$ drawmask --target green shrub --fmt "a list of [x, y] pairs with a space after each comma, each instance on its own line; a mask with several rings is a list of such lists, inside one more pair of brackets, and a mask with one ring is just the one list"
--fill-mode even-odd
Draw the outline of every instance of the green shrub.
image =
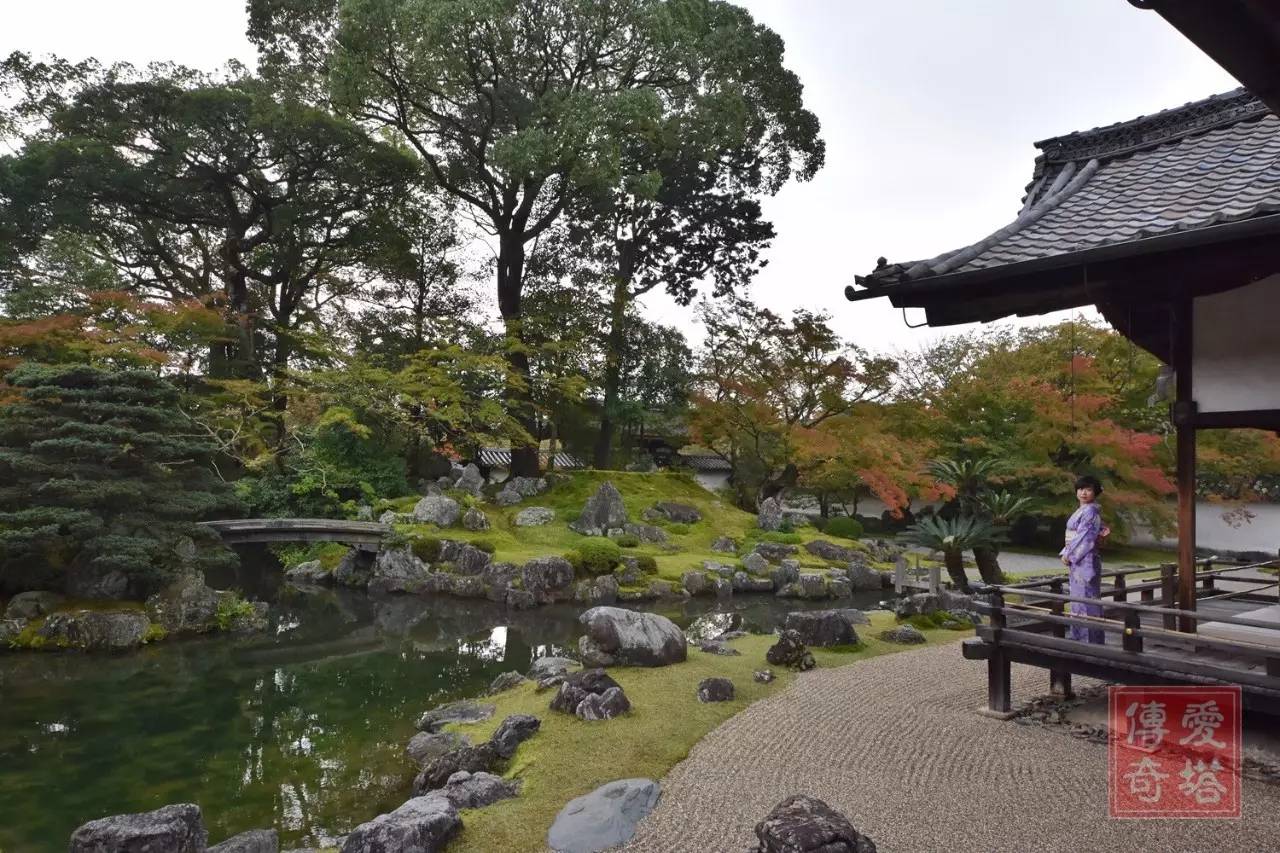
[[657, 574], [657, 564], [654, 557], [646, 555], [635, 557], [637, 566], [642, 573], [649, 574]]
[[594, 575], [600, 575], [610, 573], [621, 561], [621, 551], [617, 543], [607, 538], [590, 538], [580, 544], [574, 553], [579, 560], [575, 563], [574, 556], [566, 555], [576, 572], [581, 571]]
[[823, 532], [831, 536], [855, 540], [861, 538], [863, 534], [863, 526], [857, 519], [842, 516], [829, 519]]
[[803, 537], [799, 534], [779, 531], [775, 532], [770, 531], [761, 534], [760, 539], [767, 541], [785, 544], [799, 544], [803, 541]]
[[682, 523], [673, 523], [667, 526], [668, 532], [674, 535], [687, 535], [690, 531], [690, 526]]
[[637, 547], [640, 543], [639, 537], [629, 534], [625, 534], [613, 540], [622, 548], [632, 548]]
[[145, 644], [163, 640], [167, 637], [168, 632], [163, 626], [156, 623], [151, 623], [143, 634], [142, 642]]
[[219, 629], [224, 631], [229, 630], [237, 619], [251, 617], [256, 613], [252, 603], [242, 599], [235, 593], [224, 597], [219, 600], [215, 616]]
[[490, 555], [494, 554], [496, 550], [496, 545], [492, 542], [488, 540], [477, 540], [469, 543], [474, 547]]
[[435, 537], [423, 536], [417, 536], [410, 539], [411, 549], [416, 557], [426, 563], [432, 563], [439, 559], [442, 547], [441, 540]]

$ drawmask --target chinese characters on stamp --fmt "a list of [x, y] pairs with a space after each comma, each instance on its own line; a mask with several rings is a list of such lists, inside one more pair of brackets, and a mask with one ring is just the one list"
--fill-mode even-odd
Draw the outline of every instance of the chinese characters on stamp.
[[1241, 713], [1239, 687], [1111, 687], [1109, 693], [1109, 813], [1113, 818], [1239, 818], [1241, 813], [1240, 765]]

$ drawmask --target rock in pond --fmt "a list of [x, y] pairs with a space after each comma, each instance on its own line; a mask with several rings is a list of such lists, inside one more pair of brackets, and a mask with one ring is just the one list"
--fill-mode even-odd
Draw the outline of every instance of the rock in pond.
[[492, 742], [488, 741], [477, 745], [460, 747], [450, 751], [426, 763], [413, 781], [412, 793], [416, 797], [444, 787], [452, 776], [459, 771], [474, 773], [490, 771], [502, 760], [498, 753], [497, 748]]
[[137, 611], [97, 611], [82, 610], [50, 614], [36, 633], [43, 639], [46, 646], [87, 650], [101, 650], [112, 651], [132, 649], [141, 646], [151, 623], [144, 613]]
[[486, 691], [487, 695], [492, 695], [504, 692], [522, 684], [528, 680], [525, 676], [518, 672], [514, 671], [508, 671], [497, 676]]
[[448, 800], [440, 796], [419, 796], [409, 800], [395, 810], [356, 827], [347, 837], [341, 849], [342, 853], [432, 853], [443, 850], [447, 842], [460, 830], [462, 823], [456, 809]]
[[438, 732], [445, 724], [456, 722], [467, 723], [481, 722], [493, 716], [496, 709], [494, 705], [478, 703], [472, 700], [460, 700], [437, 707], [426, 712], [418, 719], [416, 726], [420, 731]]
[[373, 574], [375, 561], [374, 555], [369, 552], [353, 548], [344, 555], [332, 572], [333, 582], [337, 585], [355, 589], [366, 589]]
[[65, 597], [55, 592], [43, 591], [29, 591], [16, 594], [10, 600], [4, 612], [4, 618], [14, 620], [28, 620], [35, 619], [50, 613], [64, 601]]
[[563, 675], [579, 667], [579, 662], [568, 658], [552, 656], [544, 656], [534, 660], [528, 673], [529, 678], [537, 680], [557, 675]]
[[522, 566], [522, 580], [524, 591], [532, 594], [538, 603], [548, 603], [552, 601], [568, 599], [571, 595], [574, 573], [572, 565], [563, 557], [552, 556], [531, 559]]
[[587, 627], [587, 634], [578, 641], [583, 666], [592, 667], [622, 665], [647, 666], [662, 666], [687, 660], [687, 647], [684, 634], [671, 620], [657, 614], [632, 611], [614, 607], [595, 607], [583, 613], [578, 620]]
[[555, 510], [545, 507], [527, 507], [517, 512], [512, 522], [518, 527], [542, 526], [551, 523], [555, 518]]
[[766, 558], [763, 555], [753, 552], [746, 555], [742, 561], [743, 568], [749, 573], [756, 575], [760, 575], [768, 572], [770, 567]]
[[733, 699], [735, 694], [734, 684], [728, 679], [724, 678], [709, 678], [701, 680], [697, 688], [697, 698], [702, 703], [729, 701]]
[[626, 779], [608, 783], [587, 794], [571, 800], [558, 814], [547, 835], [547, 845], [559, 853], [595, 853], [621, 845], [634, 835], [636, 824], [656, 807], [660, 792], [659, 783], [646, 779]]
[[327, 584], [332, 583], [333, 579], [330, 571], [324, 568], [319, 560], [313, 560], [300, 563], [285, 570], [285, 579], [296, 583], [313, 584]]
[[683, 587], [691, 596], [695, 596], [712, 593], [713, 589], [705, 573], [696, 571], [690, 571], [682, 574], [681, 583]]
[[791, 669], [801, 671], [812, 669], [816, 666], [813, 656], [805, 647], [796, 631], [792, 630], [784, 630], [776, 643], [767, 650], [766, 659], [769, 663], [778, 666], [785, 666]]
[[208, 848], [207, 853], [279, 853], [279, 840], [277, 831], [273, 829], [247, 831], [236, 835], [214, 846]]
[[784, 627], [797, 633], [801, 642], [808, 646], [827, 647], [845, 645], [857, 645], [859, 639], [850, 619], [843, 611], [835, 610], [794, 611], [786, 616]]
[[591, 536], [606, 536], [610, 530], [621, 530], [629, 521], [621, 495], [611, 481], [605, 481], [587, 502], [578, 519], [569, 526], [578, 533]]
[[922, 644], [928, 641], [921, 631], [909, 624], [905, 624], [881, 632], [879, 636], [882, 640], [898, 644]]
[[70, 839], [69, 853], [165, 853], [206, 853], [208, 837], [199, 806], [192, 804], [173, 804], [150, 812], [106, 817], [86, 823], [75, 830]]
[[853, 590], [858, 591], [877, 591], [883, 588], [882, 576], [880, 572], [862, 563], [851, 561], [847, 567], [846, 574]]
[[424, 591], [428, 583], [428, 567], [412, 551], [409, 547], [383, 549], [377, 554], [368, 586], [368, 591], [373, 594], [398, 593], [416, 594]]
[[760, 844], [751, 853], [876, 853], [876, 846], [868, 837], [859, 834], [848, 819], [821, 800], [803, 795], [788, 797], [777, 805], [754, 829]]
[[443, 495], [430, 495], [421, 499], [415, 506], [413, 512], [413, 517], [415, 521], [435, 524], [441, 527], [449, 527], [458, 521], [461, 511], [458, 503], [450, 497]]
[[418, 732], [410, 741], [405, 750], [405, 754], [415, 765], [422, 766], [457, 748], [470, 745], [470, 741], [466, 736], [451, 732]]

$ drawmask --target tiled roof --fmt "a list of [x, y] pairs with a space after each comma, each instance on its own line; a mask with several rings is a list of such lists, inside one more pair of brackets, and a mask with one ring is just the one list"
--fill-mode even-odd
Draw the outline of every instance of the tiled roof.
[[[480, 461], [488, 467], [509, 468], [511, 459], [511, 453], [509, 449], [495, 448], [485, 448], [480, 451]], [[556, 453], [555, 458], [555, 469], [573, 469], [585, 467], [580, 459], [567, 453]], [[549, 455], [544, 452], [539, 455], [544, 465], [548, 462]]]
[[685, 455], [681, 454], [675, 458], [695, 471], [728, 471], [732, 470], [729, 462], [721, 457], [713, 455]]
[[1130, 121], [1036, 142], [1041, 152], [1021, 210], [1013, 222], [975, 243], [917, 263], [882, 264], [870, 275], [857, 278], [858, 283], [873, 287], [1009, 265], [1280, 212], [1280, 120], [1247, 91], [1241, 89]]

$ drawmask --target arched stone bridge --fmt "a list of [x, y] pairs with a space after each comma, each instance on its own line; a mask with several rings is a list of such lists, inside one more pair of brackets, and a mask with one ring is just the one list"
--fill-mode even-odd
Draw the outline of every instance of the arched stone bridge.
[[324, 519], [265, 518], [261, 519], [240, 519], [202, 522], [202, 525], [216, 530], [227, 545], [280, 542], [316, 542], [329, 541], [343, 543], [363, 551], [377, 552], [385, 539], [393, 532], [391, 526], [373, 522], [351, 521]]

